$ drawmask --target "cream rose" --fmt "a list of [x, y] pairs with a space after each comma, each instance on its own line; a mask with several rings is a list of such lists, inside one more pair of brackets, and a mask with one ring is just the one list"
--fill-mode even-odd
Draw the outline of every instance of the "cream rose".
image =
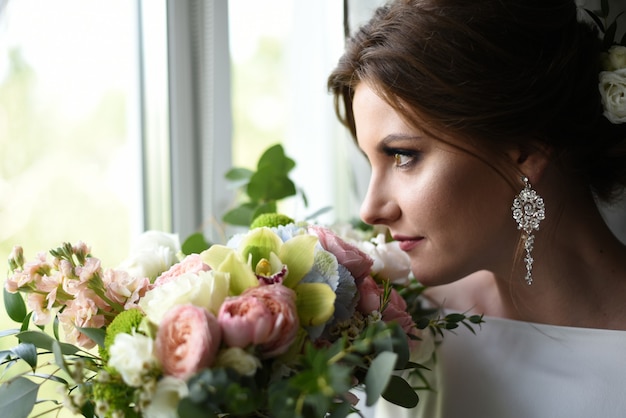
[[189, 392], [185, 381], [170, 376], [166, 376], [159, 380], [154, 394], [149, 405], [143, 412], [144, 418], [178, 418], [177, 408], [180, 400], [187, 396]]
[[608, 51], [603, 57], [603, 69], [607, 71], [613, 71], [626, 68], [626, 46], [614, 45]]
[[599, 87], [603, 104], [605, 109], [604, 114], [606, 118], [614, 124], [618, 124], [626, 122], [626, 68], [613, 71], [604, 71], [600, 73], [600, 82]]
[[115, 338], [114, 342], [109, 349], [110, 359], [108, 365], [116, 369], [120, 374], [125, 383], [132, 387], [140, 387], [143, 383], [143, 377], [158, 363], [154, 354], [154, 345], [152, 339], [142, 334], [134, 334], [120, 333]]
[[262, 366], [259, 358], [238, 347], [232, 347], [222, 350], [218, 355], [215, 364], [217, 367], [231, 368], [238, 372], [240, 375], [253, 376], [256, 372], [256, 370]]
[[411, 270], [410, 258], [407, 253], [401, 250], [397, 241], [386, 242], [385, 235], [381, 233], [369, 241], [361, 242], [358, 247], [373, 259], [373, 264], [371, 274], [390, 280], [397, 284], [408, 284]]
[[146, 292], [145, 296], [139, 301], [139, 305], [146, 314], [150, 321], [158, 325], [167, 311], [176, 305], [190, 304], [204, 308], [216, 315], [222, 303], [228, 294], [229, 286], [229, 277], [227, 273], [212, 271], [201, 271], [197, 273], [186, 273]]

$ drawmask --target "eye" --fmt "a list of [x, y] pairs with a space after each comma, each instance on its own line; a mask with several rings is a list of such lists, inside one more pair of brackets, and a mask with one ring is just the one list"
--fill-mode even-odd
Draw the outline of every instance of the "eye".
[[406, 168], [412, 164], [414, 160], [415, 156], [413, 155], [404, 154], [400, 153], [396, 153], [393, 155], [395, 162], [395, 166], [399, 168]]
[[420, 161], [421, 152], [417, 150], [413, 149], [395, 148], [384, 148], [383, 151], [388, 157], [392, 159], [393, 164], [394, 168], [402, 170], [406, 170], [411, 168]]

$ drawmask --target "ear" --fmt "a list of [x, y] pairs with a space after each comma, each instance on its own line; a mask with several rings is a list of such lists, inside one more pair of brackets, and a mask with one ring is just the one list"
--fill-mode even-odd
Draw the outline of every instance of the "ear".
[[532, 144], [526, 145], [519, 144], [513, 147], [507, 152], [513, 163], [520, 175], [528, 178], [531, 184], [539, 184], [545, 171], [548, 166], [552, 156], [552, 148], [543, 143], [533, 142]]

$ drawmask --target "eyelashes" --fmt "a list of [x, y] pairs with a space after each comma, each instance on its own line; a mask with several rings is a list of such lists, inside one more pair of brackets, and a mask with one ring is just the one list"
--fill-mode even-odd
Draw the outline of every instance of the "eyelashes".
[[385, 154], [393, 159], [395, 168], [404, 170], [409, 169], [416, 165], [419, 160], [421, 154], [419, 151], [403, 149], [393, 148], [385, 148], [384, 151]]

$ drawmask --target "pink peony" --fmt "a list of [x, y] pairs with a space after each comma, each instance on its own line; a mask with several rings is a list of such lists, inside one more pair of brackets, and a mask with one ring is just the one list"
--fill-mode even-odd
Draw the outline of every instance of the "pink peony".
[[354, 245], [343, 240], [329, 229], [316, 225], [309, 227], [309, 231], [318, 237], [320, 243], [325, 250], [330, 252], [336, 256], [338, 262], [349, 270], [352, 275], [358, 284], [370, 273], [373, 263], [372, 258]]
[[274, 284], [250, 288], [243, 292], [240, 296], [227, 298], [221, 306], [218, 316], [218, 320], [221, 326], [225, 343], [230, 347], [237, 347], [244, 348], [252, 344], [258, 349], [261, 357], [268, 358], [284, 353], [295, 340], [299, 326], [295, 302], [296, 296], [294, 291], [280, 284]]
[[210, 271], [210, 266], [203, 262], [199, 254], [190, 254], [181, 261], [173, 265], [166, 271], [157, 278], [151, 288], [158, 287], [173, 280], [179, 276], [186, 273], [197, 273], [201, 271]]
[[188, 304], [175, 306], [165, 314], [157, 333], [156, 340], [156, 355], [162, 365], [165, 375], [173, 376], [185, 380], [198, 371], [213, 364], [221, 341], [221, 331], [215, 316], [205, 309]]

